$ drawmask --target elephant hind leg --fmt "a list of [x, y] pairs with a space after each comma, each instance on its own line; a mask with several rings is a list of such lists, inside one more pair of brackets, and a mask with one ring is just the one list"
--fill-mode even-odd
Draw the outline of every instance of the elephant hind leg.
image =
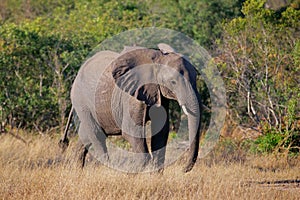
[[84, 166], [86, 154], [89, 152], [92, 156], [102, 163], [107, 165], [108, 159], [107, 149], [106, 142], [106, 135], [100, 126], [93, 117], [90, 112], [86, 111], [85, 111], [78, 114], [81, 122], [79, 129], [79, 137], [81, 141], [83, 144], [83, 149], [80, 154], [80, 158], [81, 160], [82, 166]]
[[82, 144], [80, 144], [80, 146], [78, 148], [79, 155], [78, 160], [78, 164], [79, 164], [81, 169], [83, 169], [84, 165], [85, 167], [85, 162], [88, 151], [86, 147]]

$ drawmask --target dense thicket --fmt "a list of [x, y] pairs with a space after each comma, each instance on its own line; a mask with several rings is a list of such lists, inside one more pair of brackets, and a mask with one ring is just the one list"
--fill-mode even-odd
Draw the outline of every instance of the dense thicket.
[[[54, 127], [62, 127], [65, 121], [66, 110], [70, 103], [68, 98], [70, 86], [80, 65], [91, 50], [104, 39], [110, 36], [132, 28], [155, 26], [169, 28], [181, 31], [196, 39], [203, 44], [212, 44], [214, 38], [220, 36], [220, 26], [214, 26], [225, 18], [230, 18], [239, 15], [239, 1], [224, 1], [224, 6], [217, 1], [123, 1], [122, 3], [114, 1], [99, 1], [93, 0], [89, 1], [73, 0], [66, 1], [56, 0], [51, 1], [39, 0], [34, 1], [8, 0], [2, 2], [0, 13], [2, 21], [0, 33], [1, 37], [0, 43], [1, 55], [0, 53], [1, 79], [6, 81], [1, 82], [1, 123], [14, 124], [23, 128], [35, 128], [41, 131], [49, 130]], [[219, 8], [223, 12], [216, 12]]]
[[263, 1], [249, 0], [244, 5], [242, 9], [244, 17], [238, 17], [225, 24], [221, 43], [219, 46], [220, 54], [218, 57], [223, 75], [226, 84], [229, 110], [231, 116], [236, 123], [249, 127], [259, 127], [267, 139], [270, 143], [265, 144], [265, 141], [261, 141], [261, 146], [256, 149], [259, 151], [266, 151], [283, 148], [289, 148], [289, 150], [299, 152], [300, 140], [300, 59], [300, 28], [300, 13], [295, 4], [286, 7], [282, 10], [266, 9]]
[[300, 20], [299, 1], [284, 1], [274, 6], [272, 2], [261, 0], [248, 0], [243, 4], [243, 0], [176, 0], [171, 1], [167, 0], [127, 0], [122, 2], [103, 0], [54, 0], [50, 1], [42, 0], [2, 0], [0, 4], [0, 80], [0, 118], [2, 129], [8, 129], [14, 126], [21, 128], [34, 129], [43, 132], [55, 129], [61, 130], [66, 120], [67, 111], [70, 106], [69, 93], [70, 87], [78, 69], [90, 51], [106, 38], [125, 30], [152, 26], [168, 28], [179, 31], [191, 37], [205, 47], [214, 56], [224, 78], [227, 90], [229, 114], [236, 123], [246, 126], [261, 127], [264, 133], [277, 137], [281, 141], [296, 141], [299, 136], [299, 112], [300, 49], [299, 34]]

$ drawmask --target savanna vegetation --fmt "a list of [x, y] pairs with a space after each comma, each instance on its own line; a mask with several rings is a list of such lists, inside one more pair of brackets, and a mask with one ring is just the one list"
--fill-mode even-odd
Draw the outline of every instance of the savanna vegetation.
[[[98, 0], [0, 0], [0, 7], [0, 144], [0, 177], [1, 182], [0, 197], [4, 199], [29, 199], [46, 198], [55, 199], [82, 198], [89, 199], [105, 197], [110, 198], [126, 197], [147, 199], [151, 195], [156, 198], [194, 199], [198, 196], [213, 199], [227, 198], [247, 199], [265, 199], [284, 198], [297, 199], [296, 192], [299, 188], [300, 114], [300, 0], [188, 0], [184, 1], [154, 0], [130, 0], [120, 1]], [[199, 162], [193, 171], [187, 175], [180, 174], [175, 165], [166, 170], [164, 177], [145, 175], [132, 176], [118, 173], [103, 167], [96, 167], [91, 164], [82, 172], [73, 168], [72, 153], [73, 147], [61, 158], [57, 145], [58, 139], [65, 125], [70, 107], [69, 90], [79, 68], [91, 51], [104, 39], [127, 30], [152, 26], [167, 28], [182, 32], [195, 40], [209, 51], [223, 78], [227, 93], [227, 119], [223, 128], [221, 141], [212, 153]], [[200, 80], [199, 88], [203, 96], [203, 102], [210, 108], [209, 94]], [[287, 180], [282, 183], [275, 180]], [[125, 189], [129, 185], [130, 193]], [[224, 137], [230, 135], [230, 140]], [[120, 175], [124, 177], [119, 181]]]
[[255, 156], [248, 157], [228, 142], [219, 143], [218, 147], [206, 157], [198, 161], [192, 171], [184, 174], [181, 169], [186, 165], [179, 159], [175, 164], [166, 168], [163, 175], [155, 174], [127, 174], [111, 169], [90, 161], [83, 170], [77, 169], [74, 157], [76, 147], [73, 142], [60, 158], [60, 149], [55, 143], [55, 139], [40, 135], [33, 137], [25, 133], [21, 134], [26, 143], [6, 135], [1, 135], [0, 158], [0, 179], [1, 183], [0, 192], [1, 199], [74, 199], [179, 199], [278, 199], [299, 199], [299, 184], [300, 162], [299, 158], [291, 160], [279, 159], [275, 155]]

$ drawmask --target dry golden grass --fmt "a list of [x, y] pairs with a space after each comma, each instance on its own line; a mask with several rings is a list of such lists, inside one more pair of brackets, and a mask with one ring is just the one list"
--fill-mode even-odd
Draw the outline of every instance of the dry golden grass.
[[[26, 144], [10, 135], [1, 135], [0, 140], [0, 199], [103, 199], [299, 199], [300, 189], [300, 168], [299, 159], [294, 161], [292, 166], [283, 161], [270, 157], [245, 157], [243, 162], [233, 162], [212, 161], [217, 158], [209, 157], [199, 161], [191, 172], [186, 174], [182, 173], [183, 164], [179, 163], [166, 168], [163, 175], [153, 174], [139, 174], [133, 175], [120, 172], [92, 163], [88, 163], [87, 167], [81, 170], [76, 167], [74, 156], [74, 142], [63, 156], [60, 156], [60, 150], [57, 145], [58, 140], [40, 136], [25, 138], [30, 143]], [[298, 180], [293, 183], [289, 180]]]

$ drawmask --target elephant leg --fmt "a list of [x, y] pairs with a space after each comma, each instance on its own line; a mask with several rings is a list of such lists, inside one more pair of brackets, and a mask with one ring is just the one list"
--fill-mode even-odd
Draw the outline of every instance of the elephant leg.
[[144, 103], [138, 101], [134, 98], [130, 98], [129, 105], [124, 106], [122, 124], [122, 136], [128, 141], [131, 146], [132, 150], [131, 152], [125, 151], [123, 157], [125, 161], [126, 158], [126, 163], [130, 163], [131, 167], [137, 171], [144, 170], [147, 165], [151, 159], [151, 155], [150, 155], [146, 140], [145, 126], [147, 107]]
[[[151, 148], [154, 168], [159, 171], [163, 170], [165, 158], [167, 139], [168, 141], [169, 127], [169, 117], [167, 114], [166, 117], [164, 125], [161, 128], [162, 119], [158, 117], [156, 118], [151, 117], [151, 130], [152, 134], [151, 141]], [[158, 116], [163, 108], [159, 108], [157, 111]], [[164, 108], [168, 108], [167, 106]]]
[[79, 153], [78, 164], [79, 164], [81, 169], [83, 169], [83, 168], [85, 165], [85, 161], [88, 151], [83, 144], [78, 144], [78, 145], [77, 149], [78, 148], [77, 152]]
[[147, 148], [146, 138], [138, 138], [125, 133], [122, 134], [125, 139], [129, 142], [132, 148], [132, 151], [135, 153], [149, 153], [148, 146]]
[[81, 121], [81, 123], [79, 129], [79, 135], [80, 139], [84, 146], [84, 149], [82, 153], [82, 166], [84, 166], [85, 159], [86, 155], [88, 152], [92, 154], [97, 160], [104, 164], [108, 162], [108, 158], [106, 142], [106, 136], [103, 130], [102, 129], [96, 122], [90, 113], [86, 111], [87, 112], [82, 112], [78, 114]]
[[151, 157], [149, 153], [148, 147], [146, 142], [146, 138], [145, 137], [139, 138], [123, 133], [123, 137], [129, 142], [132, 148], [132, 153], [133, 151], [132, 157], [130, 156], [131, 161], [130, 162], [134, 163], [135, 167], [139, 168], [144, 169], [149, 162]]
[[[165, 126], [162, 128], [163, 129], [151, 137], [151, 148], [153, 160], [153, 164], [156, 170], [157, 169], [163, 169], [164, 165], [165, 158], [166, 146], [168, 138], [169, 128], [169, 122], [166, 122]], [[151, 127], [154, 126], [155, 126], [154, 123], [151, 122]]]

